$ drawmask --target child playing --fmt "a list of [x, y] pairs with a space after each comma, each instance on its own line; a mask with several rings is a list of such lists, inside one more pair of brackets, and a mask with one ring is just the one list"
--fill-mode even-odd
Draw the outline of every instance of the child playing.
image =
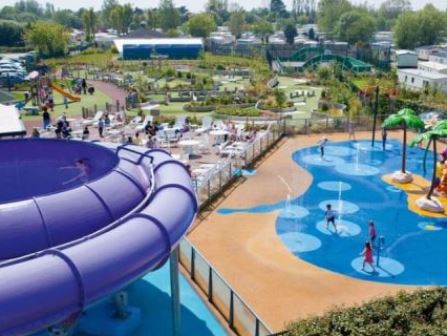
[[318, 143], [320, 151], [320, 157], [323, 158], [324, 156], [324, 148], [326, 144], [328, 141], [328, 139], [326, 138], [322, 138]]
[[329, 224], [331, 223], [334, 228], [335, 233], [337, 233], [337, 227], [335, 221], [336, 212], [333, 210], [331, 204], [327, 204], [326, 207], [325, 217], [326, 219], [326, 229], [329, 230]]
[[371, 220], [369, 220], [368, 225], [368, 232], [371, 244], [374, 245], [374, 242], [376, 238], [376, 231], [374, 222]]
[[373, 264], [373, 251], [371, 245], [372, 244], [368, 241], [367, 241], [363, 250], [360, 255], [362, 255], [364, 258], [362, 267], [362, 271], [366, 270], [365, 269], [365, 265], [368, 264], [372, 269], [375, 274], [376, 270], [375, 267]]

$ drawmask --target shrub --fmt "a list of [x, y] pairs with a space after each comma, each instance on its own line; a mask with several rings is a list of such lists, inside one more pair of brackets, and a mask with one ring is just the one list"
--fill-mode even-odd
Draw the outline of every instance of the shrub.
[[363, 305], [350, 308], [340, 308], [333, 310], [321, 317], [316, 317], [291, 323], [287, 327], [287, 336], [321, 335], [321, 336], [340, 335], [406, 336], [429, 335], [445, 335], [445, 327], [447, 323], [447, 290], [443, 288], [420, 290], [410, 293], [402, 292], [393, 297], [387, 297], [371, 301]]
[[219, 114], [223, 114], [233, 116], [256, 117], [261, 115], [260, 111], [253, 107], [246, 108], [242, 109], [237, 107], [232, 106], [230, 107], [222, 107], [217, 110], [218, 115]]

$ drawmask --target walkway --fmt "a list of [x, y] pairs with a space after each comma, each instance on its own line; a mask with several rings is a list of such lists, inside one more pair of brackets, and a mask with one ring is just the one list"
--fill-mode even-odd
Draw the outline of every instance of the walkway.
[[124, 105], [126, 101], [127, 94], [126, 90], [123, 89], [111, 83], [100, 81], [89, 80], [88, 82], [92, 84], [95, 88], [101, 91], [112, 99], [114, 105], [117, 100], [120, 102], [120, 106], [124, 106]]
[[[187, 237], [215, 267], [262, 319], [275, 331], [283, 330], [287, 322], [314, 314], [320, 314], [337, 305], [352, 305], [383, 295], [393, 294], [406, 287], [357, 280], [322, 269], [301, 260], [289, 252], [276, 233], [275, 224], [277, 212], [253, 214], [241, 213], [221, 215], [214, 211], [209, 216], [199, 219], [196, 227]], [[312, 181], [312, 177], [303, 169], [295, 164], [291, 159], [292, 153], [298, 149], [316, 144], [322, 135], [311, 135], [287, 139], [283, 145], [259, 167], [255, 176], [249, 178], [226, 198], [217, 208], [238, 208], [278, 202], [285, 199], [288, 194], [297, 195], [304, 193]], [[329, 140], [346, 140], [347, 135], [330, 135]], [[357, 133], [358, 138], [369, 137], [370, 133]], [[400, 133], [390, 134], [389, 138], [397, 134], [400, 139]]]

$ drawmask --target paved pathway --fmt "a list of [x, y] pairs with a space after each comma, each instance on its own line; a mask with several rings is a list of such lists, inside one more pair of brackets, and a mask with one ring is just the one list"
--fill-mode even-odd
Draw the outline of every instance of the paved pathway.
[[126, 99], [127, 94], [126, 90], [122, 89], [111, 83], [109, 83], [101, 81], [97, 81], [89, 80], [88, 82], [92, 84], [95, 88], [101, 91], [112, 99], [112, 103], [114, 104], [117, 100], [119, 101], [121, 106], [124, 106]]

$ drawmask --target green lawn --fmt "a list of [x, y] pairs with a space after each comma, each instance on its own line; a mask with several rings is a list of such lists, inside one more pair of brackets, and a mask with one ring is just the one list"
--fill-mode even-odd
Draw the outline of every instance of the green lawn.
[[[58, 93], [54, 91], [54, 95], [55, 105], [54, 112], [51, 113], [53, 117], [60, 115], [65, 112], [67, 116], [72, 117], [77, 117], [81, 115], [82, 107], [89, 108], [93, 108], [95, 104], [98, 106], [98, 109], [104, 109], [106, 103], [112, 103], [112, 100], [100, 90], [96, 89], [95, 94], [93, 95], [81, 95], [81, 102], [71, 102], [66, 110], [63, 104], [63, 96]], [[40, 120], [41, 116], [22, 115], [24, 120]], [[30, 102], [27, 106], [32, 106]]]
[[[293, 114], [293, 119], [306, 119], [311, 117], [312, 111], [318, 109], [318, 101], [321, 95], [323, 88], [298, 84], [294, 80], [293, 78], [280, 76], [278, 77], [279, 83], [278, 87], [284, 90], [289, 100], [289, 94], [296, 91], [315, 91], [315, 97], [306, 97], [306, 105], [296, 105], [298, 112]], [[291, 101], [298, 102], [302, 101], [302, 98], [296, 98], [291, 100]]]

